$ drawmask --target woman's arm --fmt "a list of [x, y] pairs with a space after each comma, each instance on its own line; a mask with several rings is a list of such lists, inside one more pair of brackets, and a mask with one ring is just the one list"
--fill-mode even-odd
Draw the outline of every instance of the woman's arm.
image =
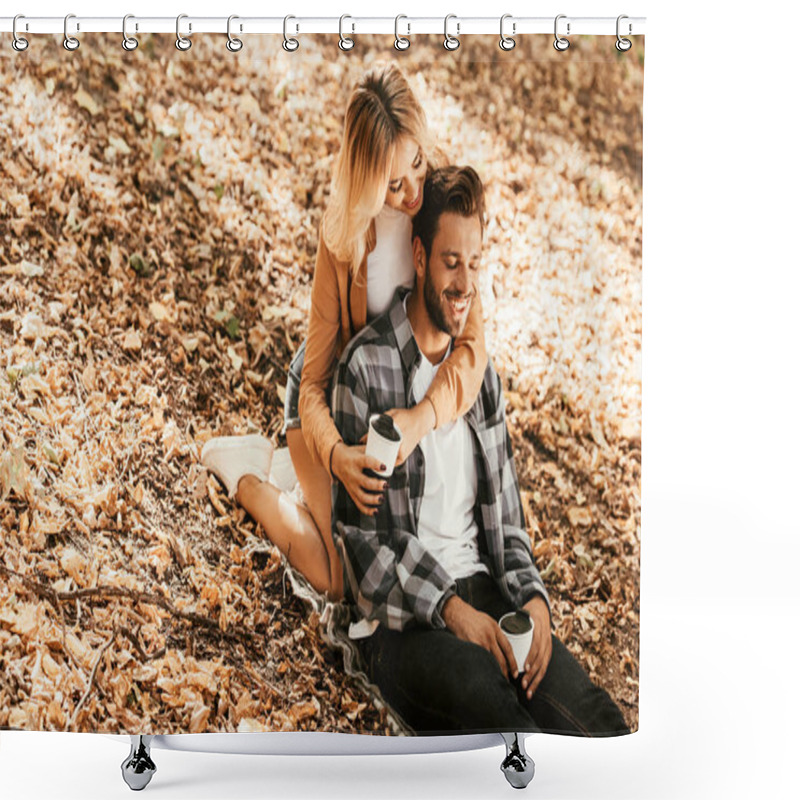
[[366, 456], [363, 446], [349, 446], [345, 444], [335, 424], [327, 399], [328, 388], [336, 366], [338, 345], [341, 329], [341, 308], [337, 280], [337, 268], [347, 268], [335, 262], [320, 232], [319, 243], [312, 286], [311, 306], [305, 356], [299, 392], [298, 409], [304, 439], [313, 459], [324, 466], [333, 481], [339, 480], [362, 512], [370, 513], [380, 501], [378, 494], [384, 485], [384, 480], [366, 476], [364, 469], [380, 470], [382, 466], [376, 459]]
[[403, 434], [403, 439], [396, 463], [397, 467], [403, 463], [425, 435], [432, 430], [459, 418], [471, 408], [478, 396], [488, 361], [484, 338], [482, 307], [479, 290], [472, 305], [463, 334], [455, 340], [453, 349], [440, 368], [423, 400], [412, 409], [395, 409], [388, 411]]
[[484, 336], [483, 314], [479, 289], [474, 298], [463, 333], [455, 340], [453, 349], [440, 368], [425, 396], [432, 403], [436, 418], [434, 427], [438, 428], [461, 417], [470, 409], [477, 399], [483, 380], [488, 361]]
[[326, 397], [335, 365], [341, 327], [341, 311], [336, 272], [336, 265], [320, 231], [319, 242], [313, 278], [306, 350], [299, 392], [298, 409], [303, 435], [309, 451], [316, 462], [321, 464], [331, 474], [331, 452], [341, 437], [333, 421]]

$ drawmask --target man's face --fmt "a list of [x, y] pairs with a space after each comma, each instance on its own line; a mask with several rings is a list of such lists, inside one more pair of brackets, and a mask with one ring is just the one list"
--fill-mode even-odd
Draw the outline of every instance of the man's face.
[[447, 211], [439, 219], [438, 231], [432, 243], [430, 256], [426, 265], [423, 296], [427, 312], [433, 323], [438, 329], [452, 337], [457, 337], [463, 332], [471, 305], [478, 290], [478, 272], [480, 264], [482, 240], [480, 220], [477, 216], [466, 217]]

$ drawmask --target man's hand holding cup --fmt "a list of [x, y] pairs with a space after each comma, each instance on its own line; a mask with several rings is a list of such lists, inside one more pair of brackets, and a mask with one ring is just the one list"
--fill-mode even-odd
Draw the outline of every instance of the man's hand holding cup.
[[522, 677], [522, 687], [526, 692], [526, 696], [530, 699], [544, 676], [546, 672], [552, 653], [552, 641], [550, 629], [550, 613], [546, 602], [543, 597], [537, 595], [525, 604], [524, 609], [529, 614], [534, 627], [532, 640], [524, 666], [524, 673]]

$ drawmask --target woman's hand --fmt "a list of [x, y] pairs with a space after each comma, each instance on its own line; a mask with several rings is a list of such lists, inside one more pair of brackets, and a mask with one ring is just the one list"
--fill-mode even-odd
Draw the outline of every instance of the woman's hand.
[[404, 463], [408, 457], [418, 445], [422, 438], [434, 428], [436, 418], [432, 403], [426, 397], [412, 409], [393, 409], [386, 412], [391, 417], [402, 436], [401, 444], [395, 464], [395, 468]]
[[383, 500], [386, 482], [382, 477], [374, 478], [364, 474], [364, 469], [385, 471], [385, 467], [378, 459], [365, 455], [365, 445], [348, 446], [342, 440], [334, 446], [331, 457], [331, 469], [334, 477], [338, 479], [361, 512], [367, 515], [374, 515]]

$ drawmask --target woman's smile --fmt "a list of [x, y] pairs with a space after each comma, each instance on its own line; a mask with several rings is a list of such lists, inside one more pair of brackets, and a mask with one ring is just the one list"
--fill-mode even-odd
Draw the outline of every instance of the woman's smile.
[[422, 194], [422, 187], [420, 182], [419, 190], [416, 195], [416, 196], [412, 202], [408, 202], [404, 203], [405, 208], [409, 210], [416, 209], [420, 202]]
[[384, 202], [392, 208], [413, 216], [419, 211], [423, 197], [423, 189], [427, 168], [427, 161], [420, 145], [412, 137], [404, 136], [398, 140], [394, 151], [389, 181]]

